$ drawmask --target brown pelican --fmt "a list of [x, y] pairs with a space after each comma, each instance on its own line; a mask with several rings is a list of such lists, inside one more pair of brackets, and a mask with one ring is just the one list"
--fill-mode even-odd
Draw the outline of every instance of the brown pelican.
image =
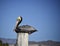
[[19, 26], [19, 25], [22, 21], [22, 17], [20, 15], [17, 19], [15, 28], [15, 32], [19, 33], [20, 32], [25, 33], [29, 33], [30, 34], [38, 30], [35, 29], [35, 28], [29, 25], [27, 25]]

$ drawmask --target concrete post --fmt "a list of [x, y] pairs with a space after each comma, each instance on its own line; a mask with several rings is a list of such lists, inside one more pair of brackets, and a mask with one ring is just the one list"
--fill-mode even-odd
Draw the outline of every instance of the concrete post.
[[17, 46], [28, 46], [28, 33], [17, 33]]

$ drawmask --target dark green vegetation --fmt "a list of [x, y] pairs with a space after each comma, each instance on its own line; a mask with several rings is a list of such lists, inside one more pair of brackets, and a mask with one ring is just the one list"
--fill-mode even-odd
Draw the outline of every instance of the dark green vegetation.
[[2, 43], [1, 39], [0, 41], [0, 46], [9, 46], [8, 43]]

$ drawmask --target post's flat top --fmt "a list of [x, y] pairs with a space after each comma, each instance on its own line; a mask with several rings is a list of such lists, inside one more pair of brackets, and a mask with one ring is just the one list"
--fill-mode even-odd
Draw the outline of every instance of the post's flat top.
[[18, 33], [22, 32], [23, 33], [29, 33], [30, 34], [38, 30], [35, 29], [35, 28], [29, 25], [21, 25], [23, 26], [19, 26], [15, 31]]

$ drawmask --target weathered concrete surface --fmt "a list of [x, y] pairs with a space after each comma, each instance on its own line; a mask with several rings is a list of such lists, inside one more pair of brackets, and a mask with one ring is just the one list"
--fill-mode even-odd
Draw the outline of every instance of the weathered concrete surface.
[[17, 33], [17, 46], [28, 46], [28, 33]]

